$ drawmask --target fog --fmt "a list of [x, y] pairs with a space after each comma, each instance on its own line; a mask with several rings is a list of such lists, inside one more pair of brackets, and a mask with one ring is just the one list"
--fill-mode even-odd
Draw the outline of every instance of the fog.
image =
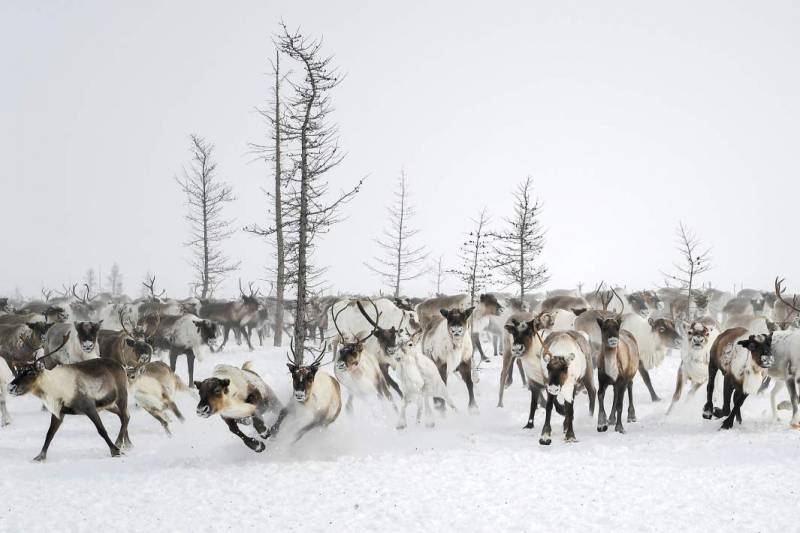
[[[791, 227], [798, 191], [800, 100], [800, 7], [796, 3], [674, 2], [659, 6], [642, 2], [543, 4], [431, 3], [236, 2], [38, 3], [8, 0], [0, 5], [0, 152], [4, 217], [0, 293], [38, 294], [40, 287], [80, 281], [90, 266], [106, 275], [115, 261], [121, 265], [128, 293], [138, 293], [144, 272], [151, 271], [172, 296], [186, 295], [190, 275], [182, 194], [172, 178], [189, 160], [188, 134], [195, 133], [215, 144], [219, 177], [234, 186], [238, 200], [227, 209], [238, 225], [267, 222], [266, 199], [260, 189], [270, 185], [271, 168], [248, 154], [247, 143], [264, 141], [268, 129], [253, 109], [269, 97], [271, 38], [281, 19], [311, 35], [324, 35], [324, 49], [348, 75], [333, 95], [346, 161], [329, 175], [334, 190], [345, 189], [368, 174], [362, 193], [342, 211], [349, 217], [321, 240], [317, 261], [330, 267], [327, 277], [334, 290], [373, 292], [381, 283], [362, 263], [378, 251], [373, 241], [387, 222], [385, 208], [402, 165], [413, 191], [421, 242], [455, 268], [458, 247], [478, 211], [486, 205], [498, 226], [511, 207], [515, 184], [531, 174], [544, 207], [547, 244], [542, 257], [552, 271], [551, 288], [605, 280], [638, 288], [651, 288], [679, 255], [674, 249], [674, 228], [682, 219], [713, 252], [716, 268], [701, 280], [730, 291], [735, 284], [767, 288], [779, 273], [795, 287], [800, 256]], [[265, 278], [264, 267], [272, 261], [270, 244], [239, 231], [224, 247], [243, 266], [219, 290], [224, 295], [236, 293], [236, 279]], [[407, 283], [403, 293], [425, 295], [435, 289], [432, 278]], [[452, 292], [463, 288], [450, 276], [444, 288]]]

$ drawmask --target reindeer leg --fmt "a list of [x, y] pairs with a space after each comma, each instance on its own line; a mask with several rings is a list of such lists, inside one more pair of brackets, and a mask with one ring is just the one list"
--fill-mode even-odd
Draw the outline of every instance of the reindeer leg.
[[540, 445], [550, 445], [552, 436], [551, 421], [551, 416], [555, 397], [551, 394], [548, 393], [546, 406], [546, 410], [545, 421], [540, 439], [539, 440]]
[[192, 386], [194, 384], [193, 377], [194, 366], [195, 360], [195, 356], [193, 350], [190, 349], [184, 352], [186, 356], [187, 360], [187, 366], [188, 372], [189, 382]]
[[254, 349], [252, 345], [249, 332], [240, 327], [241, 334], [244, 338], [248, 346], [248, 348], [251, 352]]
[[500, 344], [501, 336], [494, 334], [492, 334], [492, 340], [494, 352], [495, 357], [499, 356], [500, 350]]
[[651, 400], [654, 402], [658, 402], [662, 401], [660, 397], [656, 394], [654, 389], [648, 372], [640, 360], [638, 371], [642, 377], [645, 384], [651, 396]]
[[635, 409], [633, 401], [633, 394], [632, 390], [633, 384], [633, 380], [630, 380], [627, 386], [628, 398], [629, 405], [628, 408], [628, 413], [627, 422], [630, 423], [636, 422], [636, 416]]
[[597, 391], [594, 384], [593, 373], [592, 369], [588, 365], [586, 371], [583, 381], [583, 383], [589, 397], [589, 405], [590, 415], [594, 415], [595, 408], [596, 402]]
[[511, 355], [504, 355], [503, 364], [501, 371], [499, 391], [499, 395], [497, 407], [500, 408], [504, 407], [503, 401], [504, 399], [504, 391], [508, 384], [509, 369], [513, 375], [513, 361]]
[[616, 416], [615, 431], [619, 433], [624, 434], [625, 430], [621, 421], [622, 417], [622, 408], [626, 389], [626, 385], [623, 383], [615, 384], [615, 395], [614, 393], [615, 398]]
[[257, 414], [252, 417], [253, 425], [256, 430], [261, 437], [265, 439], [269, 437], [269, 432], [264, 421], [262, 417]]
[[242, 440], [248, 448], [258, 453], [262, 452], [265, 449], [265, 445], [261, 442], [242, 433], [234, 419], [223, 419], [227, 425], [230, 431]]
[[268, 431], [268, 434], [266, 438], [269, 438], [277, 435], [283, 422], [289, 413], [289, 408], [284, 408], [280, 410], [280, 411], [277, 419]]
[[574, 395], [572, 401], [568, 403], [565, 398], [565, 403], [566, 419], [568, 422], [565, 438], [565, 442], [569, 443], [577, 441], [574, 431], [573, 422], [574, 424]]
[[598, 411], [597, 432], [605, 432], [608, 428], [608, 421], [604, 404], [605, 392], [608, 385], [608, 379], [604, 374], [599, 376], [598, 397]]
[[462, 361], [459, 365], [457, 369], [465, 383], [467, 388], [469, 399], [468, 407], [470, 414], [478, 414], [479, 410], [475, 400], [474, 391], [474, 387], [472, 377], [471, 361], [468, 363]]
[[[95, 407], [92, 405], [80, 410], [84, 414], [92, 421], [96, 428], [98, 433], [101, 437], [108, 445], [112, 456], [115, 457], [120, 455], [120, 450], [118, 446], [111, 441]], [[121, 430], [120, 438], [124, 435]]]
[[531, 401], [530, 406], [529, 417], [527, 423], [522, 429], [530, 429], [534, 428], [535, 413], [538, 406], [538, 401], [541, 393], [541, 389], [534, 385], [532, 381], [529, 381], [528, 386], [531, 393]]
[[[439, 371], [440, 375], [446, 388], [448, 374], [447, 373], [447, 362], [435, 362]], [[440, 412], [440, 416], [444, 418], [446, 409], [444, 399], [438, 397], [434, 397], [434, 405], [436, 409]]]
[[385, 363], [378, 365], [383, 375], [386, 382], [392, 389], [396, 391], [400, 398], [403, 398], [403, 394], [399, 386], [392, 378], [389, 373], [389, 365]]
[[[180, 352], [173, 348], [171, 348], [169, 353], [170, 365], [170, 370], [174, 373], [176, 369], [177, 359], [180, 354]], [[190, 387], [193, 387], [193, 383], [190, 383]]]
[[[490, 360], [485, 355], [483, 350], [480, 338], [480, 333], [476, 332], [471, 332], [471, 339], [475, 350], [476, 348], [480, 355], [482, 362], [487, 362]], [[474, 349], [473, 352], [474, 354]]]
[[228, 325], [224, 325], [223, 328], [224, 329], [223, 340], [222, 344], [217, 348], [217, 352], [221, 352], [224, 348], [228, 341], [229, 335], [231, 329]]
[[728, 430], [732, 428], [735, 420], [740, 417], [740, 408], [747, 396], [744, 392], [737, 389], [734, 395], [734, 404], [732, 410], [723, 423], [720, 429]]
[[679, 366], [677, 374], [676, 388], [670, 406], [665, 414], [669, 415], [679, 400], [682, 394], [682, 390], [685, 380], [683, 376], [682, 366]]
[[[780, 420], [777, 407], [777, 396], [783, 389], [786, 386], [786, 382], [777, 379], [770, 395], [770, 400], [771, 410], [773, 422], [779, 422]], [[792, 394], [790, 389], [790, 399]]]
[[63, 412], [62, 415], [62, 419], [51, 414], [51, 422], [47, 432], [45, 442], [41, 451], [34, 459], [35, 461], [41, 462], [46, 460], [48, 450], [53, 438], [63, 422]]
[[716, 418], [720, 418], [729, 416], [731, 412], [731, 398], [734, 392], [734, 388], [732, 383], [730, 379], [726, 375], [723, 385], [723, 409], [714, 409], [714, 415]]
[[[521, 383], [523, 388], [526, 388], [527, 384], [527, 380], [526, 376], [521, 359], [517, 357], [517, 366], [520, 376]], [[513, 370], [512, 373], [513, 375]]]
[[172, 435], [169, 429], [168, 423], [169, 421], [162, 411], [157, 410], [151, 407], [144, 407], [144, 410], [159, 422], [164, 430], [167, 436], [171, 437]]
[[703, 418], [709, 420], [712, 418], [714, 412], [713, 399], [713, 395], [715, 384], [715, 380], [718, 370], [715, 362], [712, 356], [709, 362], [708, 371], [707, 397], [707, 401], [703, 409]]
[[[124, 448], [132, 448], [132, 443], [128, 435], [128, 427], [130, 418], [127, 406], [127, 395], [123, 398], [121, 397], [114, 406], [107, 410], [120, 418], [121, 427], [115, 445], [121, 450]], [[152, 415], [149, 410], [145, 409], [145, 410]]]
[[[419, 401], [424, 403], [426, 422], [426, 428], [435, 428], [435, 421], [433, 416], [433, 412], [430, 403], [430, 397], [424, 395]], [[452, 400], [449, 401], [452, 403]]]
[[0, 427], [6, 426], [12, 423], [11, 417], [7, 410], [6, 399], [7, 386], [6, 386], [5, 382], [0, 382]]
[[789, 393], [792, 406], [793, 415], [789, 425], [793, 429], [800, 429], [800, 414], [798, 411], [798, 394], [796, 385], [796, 381], [793, 376], [790, 375], [786, 383]]
[[399, 415], [396, 427], [399, 430], [407, 428], [406, 409], [409, 402], [409, 398], [407, 394], [403, 399], [399, 410]]
[[182, 422], [184, 421], [184, 418], [178, 407], [173, 400], [169, 399], [166, 400], [167, 405], [171, 411], [175, 414], [178, 420]]

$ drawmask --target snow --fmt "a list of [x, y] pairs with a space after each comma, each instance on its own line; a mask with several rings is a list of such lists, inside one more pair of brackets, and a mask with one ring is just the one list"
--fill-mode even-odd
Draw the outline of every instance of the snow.
[[[50, 418], [35, 397], [8, 398], [13, 425], [0, 429], [0, 531], [323, 531], [540, 531], [584, 531], [588, 528], [611, 531], [689, 531], [730, 529], [768, 531], [796, 529], [794, 461], [800, 451], [800, 435], [789, 428], [787, 411], [779, 424], [770, 420], [768, 395], [748, 398], [743, 409], [744, 424], [728, 432], [717, 431], [721, 422], [701, 419], [705, 388], [666, 417], [679, 359], [674, 352], [650, 375], [663, 402], [653, 404], [639, 376], [634, 385], [638, 422], [625, 424], [628, 434], [597, 433], [584, 394], [576, 400], [576, 444], [565, 444], [559, 430], [562, 418], [554, 414], [554, 440], [548, 448], [538, 444], [545, 413], [539, 409], [534, 430], [524, 430], [530, 397], [517, 380], [506, 392], [505, 409], [496, 409], [500, 361], [497, 357], [481, 369], [476, 391], [481, 415], [468, 415], [466, 388], [456, 375], [447, 384], [460, 411], [438, 419], [434, 430], [413, 424], [403, 431], [395, 430], [396, 414], [389, 408], [356, 400], [354, 417], [342, 413], [338, 421], [326, 430], [311, 432], [293, 447], [283, 442], [269, 442], [264, 454], [253, 453], [215, 417], [205, 420], [195, 416], [196, 398], [186, 392], [178, 394], [178, 405], [188, 420], [171, 424], [174, 437], [167, 439], [157, 421], [141, 409], [133, 408], [130, 432], [134, 447], [121, 458], [112, 458], [88, 418], [68, 417], [52, 443], [46, 464], [32, 463], [43, 442]], [[253, 352], [231, 347], [196, 364], [195, 379], [208, 377], [217, 363], [241, 364], [247, 360], [284, 401], [290, 401], [291, 383], [285, 364], [285, 349], [257, 349]], [[120, 426], [115, 416], [104, 412], [102, 418], [113, 440]], [[179, 375], [187, 381], [185, 359], [178, 360]]]

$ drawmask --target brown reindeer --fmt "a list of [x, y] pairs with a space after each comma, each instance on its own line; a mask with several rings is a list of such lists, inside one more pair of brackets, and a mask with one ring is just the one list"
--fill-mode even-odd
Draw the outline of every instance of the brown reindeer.
[[[625, 433], [622, 421], [622, 407], [626, 389], [629, 397], [628, 422], [636, 422], [635, 409], [633, 403], [632, 384], [639, 367], [639, 355], [637, 342], [631, 333], [621, 328], [622, 316], [621, 312], [615, 316], [608, 318], [597, 317], [596, 321], [600, 329], [602, 341], [597, 363], [598, 375], [598, 395], [599, 405], [597, 431], [606, 432], [609, 424], [615, 424], [615, 431], [619, 433]], [[614, 387], [614, 394], [610, 420], [606, 415], [604, 404], [605, 389], [610, 385]]]
[[222, 351], [226, 344], [231, 330], [238, 332], [246, 341], [250, 350], [253, 349], [249, 335], [245, 327], [259, 311], [261, 304], [258, 299], [259, 290], [253, 292], [252, 283], [249, 284], [249, 294], [244, 293], [240, 279], [239, 284], [241, 300], [226, 302], [207, 302], [200, 308], [200, 317], [210, 320], [224, 329], [224, 339], [217, 351]]
[[[51, 413], [51, 420], [43, 448], [35, 460], [44, 461], [53, 438], [63, 422], [64, 415], [85, 415], [93, 422], [99, 434], [109, 447], [112, 456], [120, 456], [121, 448], [132, 446], [128, 434], [128, 424], [129, 420], [127, 378], [124, 368], [117, 362], [109, 359], [92, 359], [72, 364], [59, 365], [51, 371], [47, 369], [44, 360], [67, 344], [70, 335], [66, 334], [63, 338], [60, 346], [34, 361], [17, 365], [17, 376], [9, 386], [9, 392], [15, 396], [31, 393], [40, 398], [45, 406]], [[121, 427], [116, 443], [111, 441], [99, 415], [101, 410], [108, 410], [120, 417]]]

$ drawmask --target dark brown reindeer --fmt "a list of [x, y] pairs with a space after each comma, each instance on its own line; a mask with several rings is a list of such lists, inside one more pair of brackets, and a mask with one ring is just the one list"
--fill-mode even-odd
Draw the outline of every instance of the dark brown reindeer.
[[213, 321], [224, 329], [224, 339], [218, 350], [222, 350], [226, 344], [231, 330], [237, 331], [247, 342], [249, 349], [253, 349], [249, 335], [245, 327], [258, 312], [261, 306], [257, 297], [260, 290], [253, 291], [251, 282], [249, 286], [249, 294], [244, 293], [240, 279], [239, 284], [241, 300], [226, 302], [209, 302], [203, 305], [200, 311], [200, 317]]
[[[67, 344], [69, 337], [67, 333], [63, 338], [60, 346], [32, 362], [17, 364], [17, 376], [9, 386], [9, 392], [15, 396], [31, 393], [41, 399], [44, 405], [51, 413], [51, 421], [42, 450], [35, 460], [44, 461], [53, 438], [63, 422], [64, 415], [85, 415], [93, 422], [99, 434], [109, 447], [112, 456], [119, 456], [123, 447], [131, 447], [131, 442], [128, 435], [128, 424], [129, 420], [127, 378], [124, 368], [118, 362], [107, 359], [93, 359], [73, 364], [61, 365], [52, 370], [47, 370], [44, 360]], [[102, 410], [108, 410], [120, 417], [121, 427], [116, 443], [111, 441], [99, 415]]]
[[145, 332], [143, 327], [134, 325], [130, 331], [126, 326], [123, 311], [119, 310], [119, 320], [123, 331], [101, 330], [98, 334], [99, 352], [101, 358], [113, 359], [127, 368], [138, 365], [140, 361], [146, 358], [149, 361], [153, 354], [153, 349], [147, 342], [145, 338]]

